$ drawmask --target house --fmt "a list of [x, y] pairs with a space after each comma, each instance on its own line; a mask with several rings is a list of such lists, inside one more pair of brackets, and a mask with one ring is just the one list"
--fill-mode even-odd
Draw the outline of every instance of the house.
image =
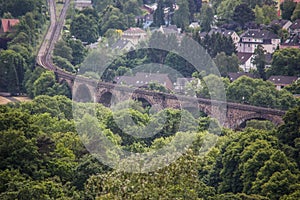
[[239, 58], [240, 63], [239, 67], [245, 72], [250, 72], [252, 70], [256, 70], [256, 66], [252, 63], [254, 56], [254, 54], [250, 53], [244, 53], [238, 52], [237, 54], [238, 60]]
[[279, 37], [275, 34], [267, 30], [255, 29], [250, 29], [240, 35], [240, 41], [238, 44], [237, 51], [243, 53], [254, 53], [254, 52], [258, 45], [262, 45], [264, 49], [267, 53], [273, 53], [277, 48], [280, 44], [281, 41]]
[[148, 14], [144, 16], [144, 20], [143, 27], [145, 29], [149, 27], [150, 27], [150, 25], [154, 22], [153, 18], [153, 14]]
[[232, 82], [236, 80], [242, 76], [246, 76], [251, 78], [255, 78], [257, 77], [253, 74], [244, 72], [230, 72], [228, 73], [228, 77], [230, 81], [231, 82]]
[[289, 48], [300, 48], [300, 36], [298, 35], [292, 34], [294, 35], [292, 35], [285, 41], [280, 45], [280, 49]]
[[295, 20], [289, 28], [289, 32], [292, 36], [293, 34], [296, 35], [300, 35], [300, 19], [296, 19], [298, 20]]
[[143, 9], [145, 10], [150, 14], [151, 14], [157, 9], [157, 5], [159, 4], [156, 3], [154, 3], [150, 5], [148, 4], [144, 4]]
[[[194, 78], [187, 78], [183, 77], [185, 78], [177, 78], [176, 82], [174, 84], [174, 91], [177, 93], [181, 94], [185, 94], [186, 90], [186, 88], [187, 84], [196, 79]], [[200, 84], [199, 82], [198, 84]]]
[[136, 27], [132, 27], [126, 30], [122, 33], [121, 39], [130, 41], [131, 42], [135, 45], [136, 45], [141, 41], [146, 39], [147, 38], [147, 34], [146, 31], [145, 31], [140, 28]]
[[119, 39], [118, 41], [111, 46], [111, 48], [116, 49], [130, 51], [128, 50], [134, 49], [134, 45], [131, 41], [127, 40]]
[[150, 83], [158, 83], [162, 85], [168, 89], [171, 90], [173, 89], [173, 85], [167, 74], [159, 73], [151, 73], [139, 72], [132, 76], [119, 76], [114, 79], [114, 81], [118, 84], [123, 84], [136, 87], [144, 87], [148, 85]]
[[289, 28], [292, 24], [293, 23], [289, 20], [279, 19], [275, 19], [277, 20], [273, 20], [270, 24], [270, 26], [274, 26], [276, 25], [280, 27], [282, 29], [289, 30]]
[[277, 90], [280, 90], [286, 86], [287, 86], [291, 84], [299, 78], [295, 76], [272, 76], [267, 80], [273, 83], [276, 87]]
[[212, 35], [214, 33], [219, 33], [226, 37], [231, 37], [232, 40], [234, 44], [237, 44], [240, 40], [240, 38], [236, 32], [232, 30], [228, 30], [223, 28], [212, 28], [208, 34], [208, 35]]
[[92, 8], [92, 0], [75, 0], [75, 8], [79, 10], [81, 10], [85, 8]]
[[200, 26], [198, 22], [192, 22], [189, 26], [189, 28], [195, 29], [196, 28], [200, 28]]
[[166, 35], [171, 34], [175, 34], [177, 35], [181, 33], [181, 28], [177, 28], [177, 26], [175, 25], [169, 25], [167, 26], [159, 26], [161, 27], [157, 30], [159, 31], [163, 33], [164, 34], [168, 34]]
[[13, 27], [17, 25], [19, 23], [19, 19], [1, 19], [1, 23], [0, 34], [5, 33], [11, 32], [13, 31]]

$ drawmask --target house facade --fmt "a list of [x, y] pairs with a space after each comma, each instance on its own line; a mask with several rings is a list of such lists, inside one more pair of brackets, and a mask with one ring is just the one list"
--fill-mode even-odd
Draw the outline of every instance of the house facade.
[[132, 76], [120, 76], [115, 78], [114, 81], [118, 84], [122, 84], [131, 86], [136, 87], [144, 87], [151, 83], [157, 83], [162, 85], [166, 88], [170, 90], [174, 89], [173, 88], [173, 85], [167, 74], [159, 73], [149, 73], [139, 72]]
[[92, 0], [75, 0], [75, 8], [79, 10], [80, 10], [87, 8], [92, 8]]
[[223, 28], [212, 28], [208, 34], [211, 35], [214, 33], [219, 33], [226, 37], [231, 37], [232, 40], [234, 44], [238, 44], [239, 40], [240, 42], [240, 38], [239, 36], [236, 32], [232, 30], [228, 30]]
[[277, 90], [280, 90], [286, 86], [290, 85], [291, 84], [299, 78], [295, 76], [272, 76], [267, 80], [271, 82], [275, 85], [275, 86]]
[[123, 32], [122, 37], [121, 35], [121, 39], [130, 41], [131, 42], [135, 45], [136, 45], [141, 41], [146, 39], [147, 38], [147, 34], [146, 31], [145, 31], [140, 28], [136, 27], [132, 27]]
[[249, 29], [240, 36], [240, 41], [238, 44], [237, 51], [243, 53], [254, 53], [254, 52], [258, 45], [262, 45], [264, 49], [267, 53], [273, 53], [280, 45], [281, 39], [275, 34], [267, 30], [253, 29]]
[[239, 67], [245, 72], [250, 72], [252, 70], [256, 70], [256, 66], [252, 63], [254, 56], [254, 54], [250, 53], [244, 53], [238, 52], [237, 54], [238, 60], [239, 58], [240, 63]]
[[289, 28], [289, 30], [288, 28], [290, 34], [293, 35], [298, 35], [299, 37], [300, 33], [300, 19], [298, 19], [294, 21]]

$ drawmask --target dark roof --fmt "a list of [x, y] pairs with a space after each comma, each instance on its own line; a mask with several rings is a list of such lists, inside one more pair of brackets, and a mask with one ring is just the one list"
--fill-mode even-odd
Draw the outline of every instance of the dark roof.
[[235, 72], [231, 72], [227, 74], [229, 75], [228, 76], [231, 82], [235, 81], [236, 80], [242, 76], [246, 76], [252, 78], [256, 78], [253, 74], [244, 72], [239, 72], [233, 73]]
[[168, 75], [169, 74], [155, 73], [149, 73], [139, 72], [134, 76], [120, 76], [115, 78], [115, 82], [119, 84], [125, 83], [124, 84], [137, 87], [141, 87], [146, 85], [152, 82], [156, 82], [164, 86], [169, 89], [172, 89], [172, 83], [169, 78]]
[[213, 28], [213, 30], [212, 28], [208, 34], [211, 35], [214, 33], [219, 33], [227, 37], [231, 36], [235, 31], [231, 30], [229, 30], [222, 28]]
[[133, 43], [131, 41], [127, 40], [120, 39], [110, 47], [114, 48], [112, 49], [124, 49], [125, 47], [128, 43]]
[[296, 21], [292, 23], [292, 24], [289, 28], [293, 30], [298, 29], [300, 29], [300, 19], [297, 19]]
[[251, 53], [243, 53], [239, 52], [238, 51], [237, 56], [241, 64], [244, 64], [250, 59], [253, 54]]
[[283, 26], [289, 22], [289, 20], [281, 19], [275, 19], [277, 20], [273, 20], [270, 24], [271, 25], [279, 25], [282, 29]]
[[275, 34], [267, 30], [254, 29], [250, 29], [248, 30], [242, 34], [241, 35], [240, 37], [242, 38], [243, 37], [249, 37], [254, 38], [267, 40], [274, 39], [279, 39], [279, 37]]
[[294, 76], [272, 76], [267, 80], [270, 81], [276, 85], [288, 85], [290, 84], [298, 79], [298, 77]]
[[183, 77], [185, 78], [177, 78], [176, 85], [184, 86], [186, 83], [190, 82], [196, 78], [187, 78]]

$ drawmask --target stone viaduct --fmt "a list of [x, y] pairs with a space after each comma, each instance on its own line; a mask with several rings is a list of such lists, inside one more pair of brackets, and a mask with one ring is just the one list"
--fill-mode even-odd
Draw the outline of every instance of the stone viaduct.
[[60, 83], [64, 82], [67, 83], [72, 91], [73, 100], [81, 102], [94, 102], [101, 103], [108, 107], [115, 103], [124, 101], [130, 99], [140, 101], [145, 105], [149, 105], [159, 109], [166, 108], [185, 109], [191, 111], [199, 111], [203, 112], [207, 115], [218, 119], [221, 125], [228, 128], [237, 129], [245, 125], [245, 122], [252, 119], [262, 119], [272, 121], [275, 125], [279, 125], [283, 122], [282, 118], [286, 111], [267, 108], [228, 102], [224, 102], [201, 98], [196, 98], [172, 94], [163, 93], [125, 86], [93, 80], [87, 78], [61, 72], [57, 70], [56, 74], [57, 78]]

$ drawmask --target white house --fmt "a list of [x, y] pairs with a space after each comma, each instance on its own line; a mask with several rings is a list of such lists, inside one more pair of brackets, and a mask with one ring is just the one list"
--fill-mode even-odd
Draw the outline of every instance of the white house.
[[240, 41], [238, 44], [237, 51], [241, 53], [254, 53], [255, 50], [259, 44], [263, 46], [264, 50], [268, 53], [273, 53], [280, 44], [281, 41], [279, 37], [275, 34], [267, 30], [253, 29], [249, 29], [240, 36]]
[[237, 52], [237, 55], [239, 59], [240, 63], [239, 67], [245, 72], [250, 72], [252, 70], [256, 70], [256, 66], [252, 63], [254, 56], [254, 54], [250, 53], [243, 53], [239, 52], [238, 54]]

